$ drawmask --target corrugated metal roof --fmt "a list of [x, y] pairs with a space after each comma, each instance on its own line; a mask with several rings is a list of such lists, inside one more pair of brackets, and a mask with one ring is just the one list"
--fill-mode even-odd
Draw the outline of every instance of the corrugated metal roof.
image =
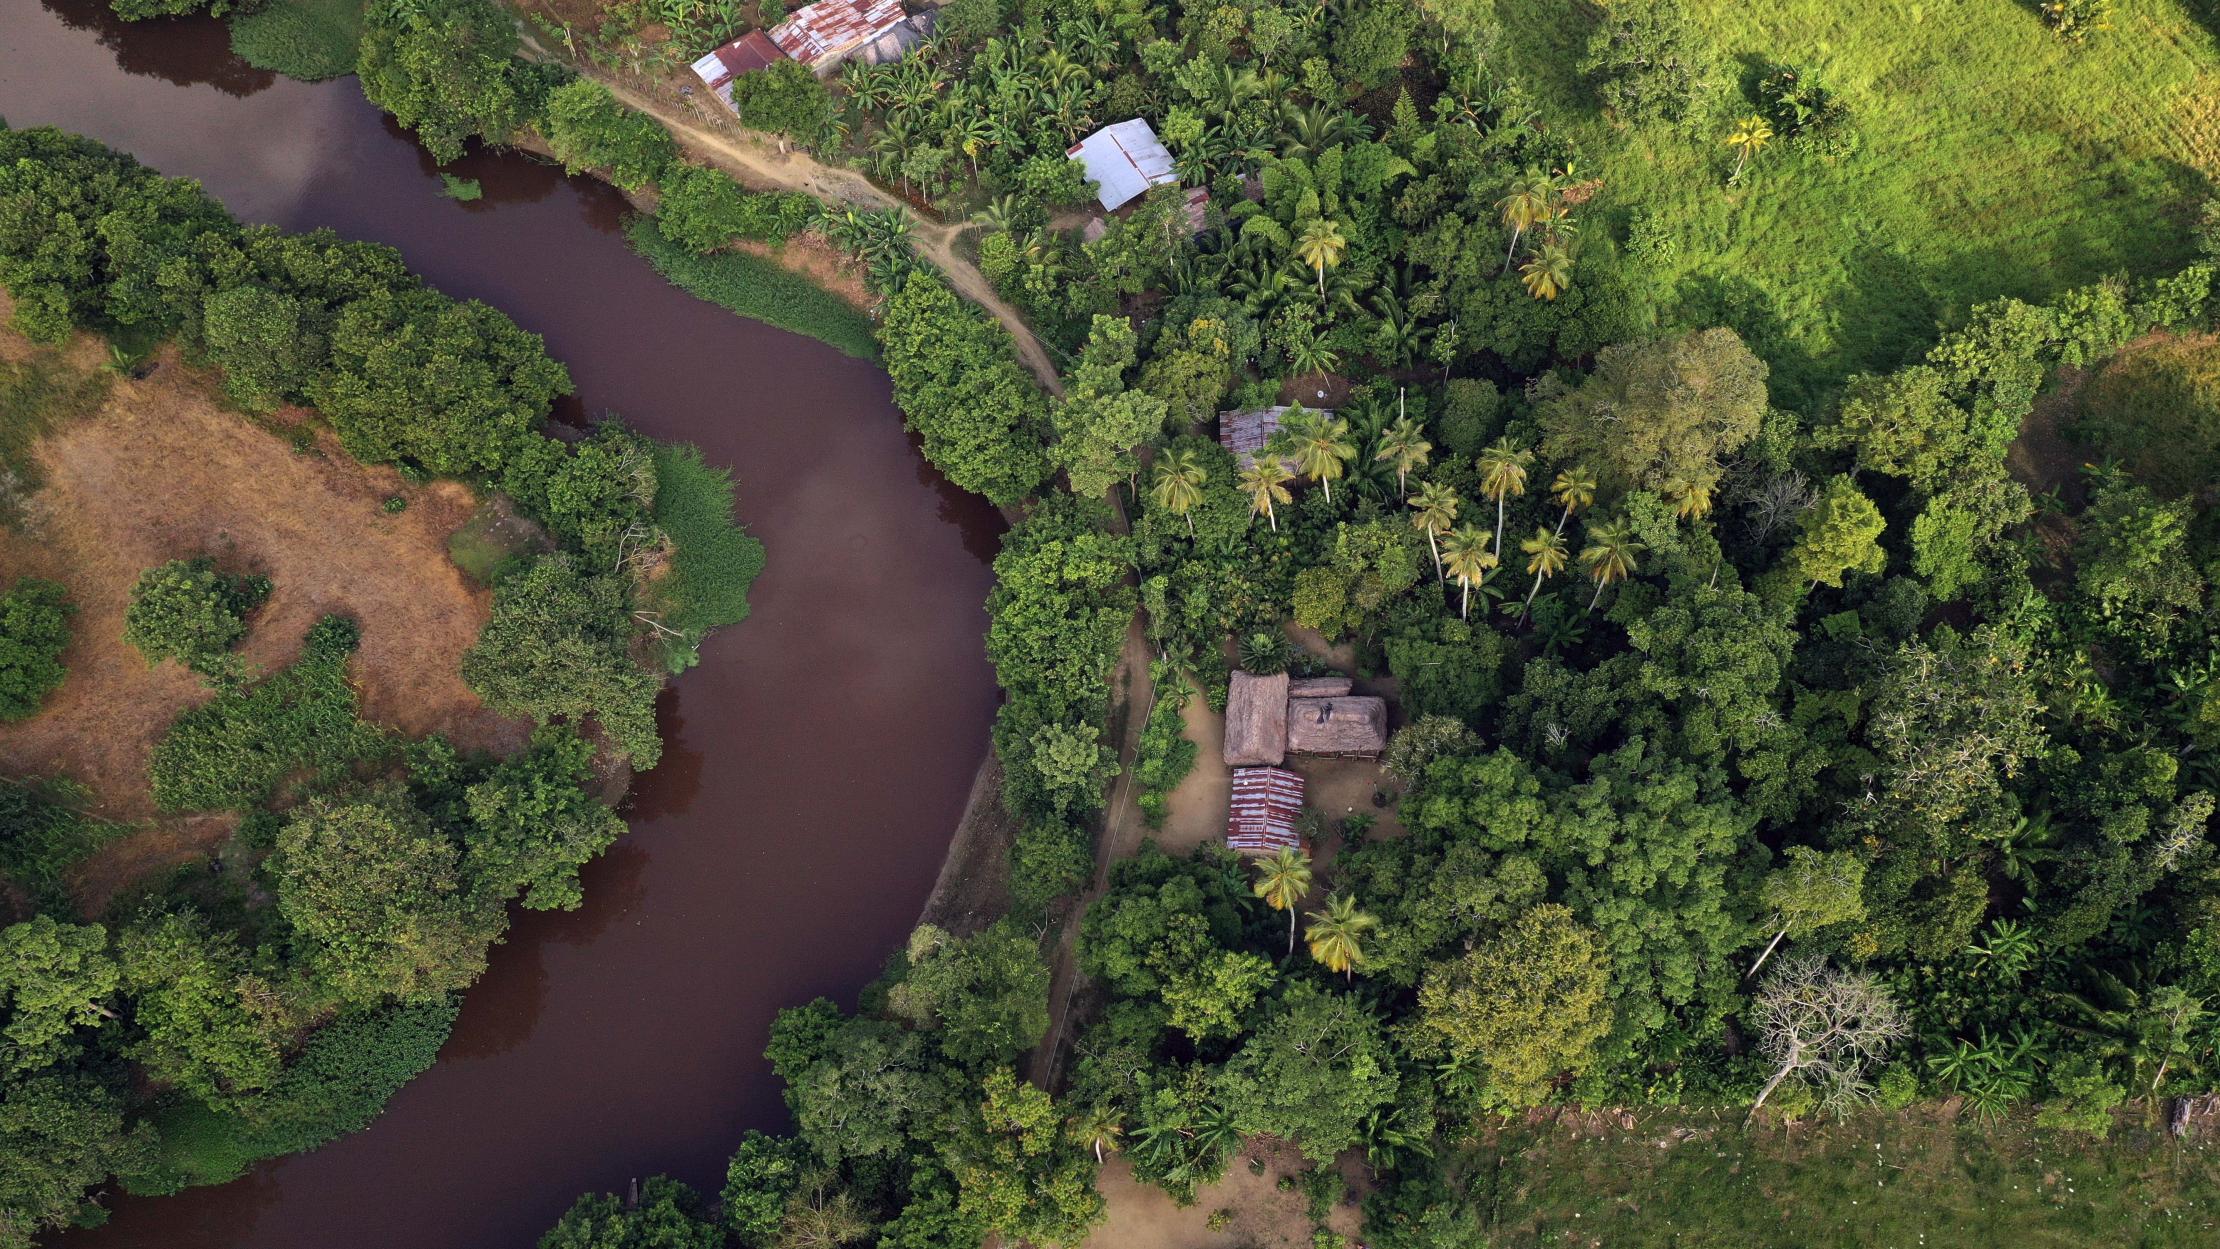
[[1089, 179], [1098, 185], [1097, 198], [1106, 211], [1114, 211], [1153, 186], [1175, 183], [1179, 180], [1172, 157], [1144, 119], [1135, 118], [1100, 129], [1067, 151], [1067, 156], [1082, 163]]
[[724, 45], [705, 55], [692, 64], [693, 73], [712, 89], [726, 88], [716, 93], [730, 106], [729, 82], [736, 76], [763, 68], [786, 58], [786, 54], [762, 31], [755, 31]]
[[[1291, 404], [1267, 408], [1224, 412], [1219, 413], [1219, 439], [1221, 446], [1234, 456], [1238, 468], [1245, 469], [1252, 465], [1265, 445], [1279, 429], [1284, 415]], [[1291, 473], [1296, 471], [1292, 459], [1281, 461]], [[1325, 417], [1333, 416], [1332, 410], [1310, 409]]]
[[814, 67], [827, 60], [834, 59], [907, 20], [900, 0], [819, 0], [798, 10], [769, 33], [770, 40], [792, 59]]
[[1280, 767], [1237, 768], [1233, 773], [1227, 832], [1228, 847], [1244, 853], [1270, 854], [1283, 847], [1296, 847], [1301, 843], [1295, 827], [1305, 794], [1305, 782], [1301, 775]]

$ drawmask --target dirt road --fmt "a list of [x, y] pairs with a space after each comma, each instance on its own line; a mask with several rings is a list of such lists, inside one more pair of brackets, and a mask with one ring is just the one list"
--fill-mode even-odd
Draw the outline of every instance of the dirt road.
[[[578, 72], [598, 79], [620, 102], [660, 120], [685, 150], [716, 165], [752, 189], [799, 191], [830, 205], [901, 212], [909, 221], [916, 251], [940, 270], [954, 289], [991, 313], [1012, 334], [1020, 359], [1053, 396], [1063, 392], [1059, 371], [1045, 346], [970, 260], [958, 253], [954, 245], [971, 224], [935, 222], [855, 171], [827, 166], [803, 151], [783, 151], [729, 117], [710, 112], [717, 106], [701, 93], [683, 96], [666, 81], [644, 87], [621, 81], [591, 65], [572, 65]], [[557, 60], [526, 33], [522, 37], [525, 54], [534, 59]]]

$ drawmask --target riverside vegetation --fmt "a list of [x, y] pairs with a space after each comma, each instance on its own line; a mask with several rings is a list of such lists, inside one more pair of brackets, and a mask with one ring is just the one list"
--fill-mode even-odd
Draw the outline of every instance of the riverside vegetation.
[[[742, 120], [982, 220], [981, 266], [1072, 363], [1053, 400], [1018, 365], [1006, 331], [913, 260], [897, 218], [817, 218], [865, 261], [884, 300], [878, 350], [928, 457], [958, 484], [1022, 512], [996, 562], [988, 647], [1007, 697], [994, 726], [1016, 837], [1009, 917], [969, 935], [922, 927], [852, 1013], [824, 1000], [784, 1012], [769, 1037], [794, 1130], [744, 1139], [716, 1196], [653, 1179], [634, 1201], [584, 1197], [543, 1246], [1080, 1243], [1104, 1216], [1094, 1171], [1115, 1150], [1139, 1177], [1190, 1203], [1258, 1136], [1367, 1175], [1365, 1243], [1399, 1249], [1473, 1245], [1526, 1226], [1486, 1161], [1492, 1123], [1538, 1108], [1647, 1107], [1771, 1125], [1833, 1115], [1950, 1113], [2083, 1142], [2207, 1088], [2220, 1031], [2220, 877], [2210, 845], [2220, 756], [2213, 303], [2214, 14], [2174, 0], [1838, 10], [1629, 0], [1578, 13], [1515, 1], [1156, 7], [955, 0], [935, 41], [891, 66], [742, 78]], [[1141, 852], [1086, 900], [1092, 829], [1119, 761], [1104, 737], [1122, 638], [1138, 608], [1161, 671], [1215, 692], [1231, 665], [1289, 665], [1288, 621], [1352, 647], [1363, 674], [1394, 678], [1404, 715], [1382, 778], [1407, 835], [1374, 840], [1354, 823], [1330, 860]], [[367, 91], [439, 154], [598, 116], [565, 160], [650, 182], [669, 141], [599, 105], [556, 121], [559, 71], [515, 61], [505, 16], [474, 0], [372, 6], [360, 64]], [[1178, 187], [1158, 191], [1091, 244], [1056, 226], [1088, 193], [1062, 149], [1097, 124], [1147, 116], [1212, 206], [1190, 236]], [[1100, 1002], [1077, 1023], [1069, 1081], [1043, 1090], [1015, 1075], [1050, 1023], [1041, 929], [1071, 923]], [[661, 9], [642, 2], [573, 33], [587, 60], [646, 72], [700, 52], [647, 38]], [[1272, 453], [1241, 471], [1207, 434], [1218, 410], [1300, 399]], [[1975, 93], [2023, 112], [2067, 98], [2073, 142], [1948, 122]], [[1144, 733], [1145, 788], [1168, 794], [1182, 769], [1166, 723]]]

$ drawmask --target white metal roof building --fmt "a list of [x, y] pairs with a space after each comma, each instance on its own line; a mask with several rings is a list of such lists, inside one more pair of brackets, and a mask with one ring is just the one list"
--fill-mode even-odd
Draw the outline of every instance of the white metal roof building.
[[1104, 127], [1069, 149], [1066, 155], [1082, 163], [1089, 179], [1097, 185], [1098, 200], [1106, 211], [1116, 210], [1153, 186], [1177, 183], [1178, 177], [1173, 158], [1144, 119], [1136, 118]]

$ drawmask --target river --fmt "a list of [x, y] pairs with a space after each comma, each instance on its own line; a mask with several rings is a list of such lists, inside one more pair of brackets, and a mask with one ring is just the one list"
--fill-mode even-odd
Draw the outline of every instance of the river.
[[884, 374], [817, 343], [726, 314], [665, 285], [616, 234], [624, 204], [610, 188], [514, 155], [474, 154], [455, 171], [483, 183], [484, 199], [465, 205], [443, 197], [430, 160], [347, 80], [311, 86], [276, 78], [231, 60], [221, 24], [201, 20], [122, 25], [97, 0], [0, 0], [0, 114], [16, 127], [48, 123], [102, 140], [169, 174], [198, 178], [240, 218], [388, 243], [446, 293], [486, 300], [545, 338], [579, 385], [572, 416], [613, 411], [650, 435], [691, 441], [737, 474], [741, 519], [769, 550], [749, 621], [716, 637], [663, 701], [664, 763], [640, 779], [627, 813], [632, 833], [584, 873], [586, 905], [574, 914], [523, 914], [467, 1001], [439, 1063], [401, 1092], [374, 1126], [312, 1154], [267, 1163], [236, 1183], [158, 1199], [119, 1199], [108, 1227], [64, 1238], [68, 1246], [480, 1249], [530, 1245], [579, 1193], [662, 1172], [714, 1189], [727, 1154], [747, 1127], [778, 1127], [785, 1111], [761, 1051], [773, 1012], [823, 993], [850, 1000], [907, 932], [930, 888], [984, 747], [996, 694], [981, 643], [996, 516], [928, 468], [901, 429]]

